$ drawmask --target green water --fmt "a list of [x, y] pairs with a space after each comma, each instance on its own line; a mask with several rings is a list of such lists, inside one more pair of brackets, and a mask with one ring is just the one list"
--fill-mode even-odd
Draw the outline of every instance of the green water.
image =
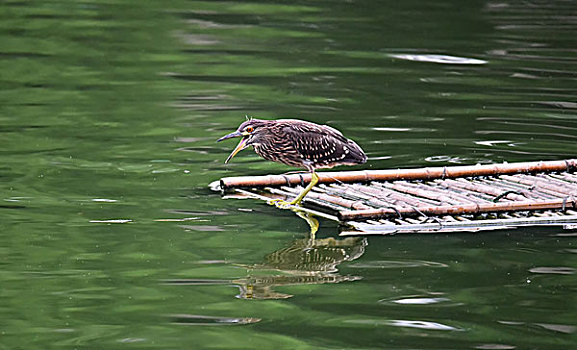
[[576, 157], [577, 121], [576, 3], [572, 1], [296, 1], [225, 2], [217, 1], [4, 1], [0, 6], [0, 349], [460, 349], [571, 349], [577, 345], [577, 233], [560, 229], [527, 229], [475, 234], [436, 234], [342, 239], [337, 225], [323, 220], [316, 242], [307, 240], [308, 223], [294, 215], [251, 200], [224, 200], [207, 185], [221, 177], [285, 172], [293, 169], [261, 160], [250, 151], [241, 152], [228, 166], [222, 163], [235, 144], [213, 142], [237, 127], [247, 113], [262, 118], [295, 117], [334, 126], [361, 144], [370, 158], [361, 168], [390, 168], [561, 159]]

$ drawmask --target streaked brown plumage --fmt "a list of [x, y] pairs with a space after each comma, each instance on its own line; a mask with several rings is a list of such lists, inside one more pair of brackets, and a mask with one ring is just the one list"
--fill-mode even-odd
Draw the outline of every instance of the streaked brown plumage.
[[256, 153], [265, 159], [285, 164], [293, 167], [304, 168], [312, 173], [311, 183], [298, 197], [288, 204], [299, 204], [302, 199], [318, 181], [318, 177], [315, 172], [316, 169], [329, 168], [340, 165], [353, 165], [366, 163], [367, 158], [362, 149], [353, 141], [343, 136], [341, 132], [331, 127], [310, 122], [290, 119], [270, 120], [249, 119], [240, 125], [236, 131], [220, 138], [218, 142], [233, 137], [242, 137], [241, 141], [228, 157], [226, 163], [242, 150], [252, 145]]

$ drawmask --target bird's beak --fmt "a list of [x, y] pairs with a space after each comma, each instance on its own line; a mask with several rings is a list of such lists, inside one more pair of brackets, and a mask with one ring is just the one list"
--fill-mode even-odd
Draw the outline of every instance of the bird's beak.
[[224, 136], [217, 140], [217, 142], [218, 142], [231, 138], [238, 137], [242, 137], [242, 138], [238, 144], [225, 161], [225, 164], [229, 162], [237, 153], [248, 147], [246, 144], [248, 139], [247, 135], [245, 135], [242, 133], [237, 131], [235, 132], [234, 132]]
[[216, 141], [218, 142], [231, 138], [244, 136], [241, 132], [237, 131], [235, 131], [220, 138]]

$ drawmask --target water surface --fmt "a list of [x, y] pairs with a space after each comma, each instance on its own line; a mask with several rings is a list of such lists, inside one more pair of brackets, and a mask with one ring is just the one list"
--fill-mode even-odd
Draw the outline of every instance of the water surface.
[[383, 1], [229, 2], [213, 1], [133, 2], [114, 0], [104, 2], [6, 1], [0, 5], [0, 187], [3, 199], [0, 208], [0, 311], [0, 349], [55, 348], [344, 349], [569, 349], [576, 341], [577, 235], [572, 231], [544, 228], [472, 234], [432, 234], [340, 239], [337, 225], [323, 220], [316, 241], [308, 239], [308, 224], [297, 216], [251, 200], [224, 200], [207, 185], [220, 177], [287, 172], [291, 168], [263, 161], [247, 150], [227, 165], [222, 163], [234, 145], [213, 141], [236, 128], [247, 114], [263, 118], [300, 118], [337, 127], [367, 151], [369, 163], [356, 169], [369, 169], [563, 159], [575, 156], [577, 126], [575, 2], [569, 1]]

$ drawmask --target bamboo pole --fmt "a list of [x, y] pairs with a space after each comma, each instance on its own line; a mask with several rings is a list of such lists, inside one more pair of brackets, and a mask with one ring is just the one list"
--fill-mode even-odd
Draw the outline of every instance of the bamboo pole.
[[429, 186], [423, 186], [403, 181], [398, 181], [398, 182], [382, 184], [386, 187], [402, 193], [411, 195], [417, 198], [422, 198], [439, 203], [438, 205], [449, 204], [458, 204], [462, 202], [452, 200], [445, 195], [430, 191], [431, 187]]
[[497, 178], [474, 179], [476, 182], [480, 182], [484, 184], [500, 188], [505, 192], [508, 191], [513, 191], [510, 193], [515, 193], [519, 194], [523, 196], [527, 199], [537, 200], [541, 200], [556, 199], [549, 196], [536, 191], [533, 187], [521, 184], [517, 182], [510, 181], [506, 179], [502, 176], [501, 176]]
[[[542, 172], [557, 172], [561, 171], [572, 172], [577, 170], [577, 159], [567, 159], [569, 160], [495, 164], [485, 165], [442, 167], [407, 169], [372, 170], [333, 172], [319, 172], [319, 183], [350, 182], [388, 181], [401, 180], [411, 180], [420, 179], [424, 180], [478, 176]], [[236, 187], [295, 185], [303, 182], [310, 183], [311, 174], [275, 175], [238, 177], [227, 177], [220, 180], [222, 190]]]
[[367, 194], [373, 197], [378, 199], [382, 202], [386, 203], [387, 206], [391, 205], [405, 207], [409, 207], [417, 205], [418, 201], [414, 199], [410, 196], [391, 190], [387, 189], [383, 187], [373, 186], [369, 186], [361, 184], [352, 184], [351, 187], [356, 190]]
[[340, 220], [345, 221], [384, 217], [394, 217], [400, 215], [404, 216], [429, 215], [451, 215], [474, 214], [490, 212], [516, 211], [523, 210], [540, 210], [570, 208], [577, 208], [577, 200], [574, 196], [562, 199], [545, 201], [527, 201], [507, 202], [467, 204], [452, 206], [447, 205], [443, 206], [425, 206], [413, 208], [396, 208], [396, 210], [387, 208], [360, 210], [347, 210], [339, 212], [338, 216]]
[[577, 184], [566, 181], [554, 176], [551, 176], [554, 174], [537, 174], [534, 176], [548, 183], [550, 183], [557, 187], [567, 188], [576, 193], [573, 194], [577, 194]]
[[[485, 194], [495, 197], [499, 196], [507, 191], [503, 189], [496, 187], [478, 183], [474, 183], [463, 180], [446, 180], [447, 182], [460, 188], [474, 192]], [[523, 201], [527, 199], [526, 197], [513, 193], [508, 193], [504, 198], [516, 201]]]
[[469, 192], [463, 191], [459, 188], [452, 186], [445, 181], [447, 180], [436, 179], [438, 180], [434, 180], [436, 190], [445, 192], [448, 197], [458, 200], [462, 203], [477, 203], [477, 201], [478, 197], [473, 196], [473, 194]]
[[397, 205], [397, 202], [404, 203], [408, 204], [402, 206], [410, 206], [408, 207], [416, 206], [424, 204], [433, 205], [438, 205], [439, 201], [415, 196], [397, 191], [386, 186], [391, 184], [390, 183], [380, 182], [375, 182], [366, 187], [375, 188], [384, 193], [388, 197], [398, 200], [392, 204]]
[[547, 196], [550, 198], [555, 198], [564, 197], [568, 195], [577, 195], [577, 191], [570, 192], [571, 187], [569, 185], [566, 190], [566, 188], [558, 186], [554, 186], [544, 180], [534, 176], [529, 176], [520, 175], [516, 176], [504, 176], [507, 180], [532, 187], [534, 192], [538, 192]]
[[438, 180], [442, 182], [417, 183], [413, 183], [409, 182], [404, 183], [406, 186], [411, 187], [417, 190], [424, 191], [421, 193], [429, 198], [434, 199], [441, 203], [446, 202], [444, 203], [455, 205], [467, 203], [474, 203], [476, 202], [467, 197], [463, 196], [463, 193], [459, 193], [452, 191], [450, 186], [443, 187], [438, 184], [445, 184], [444, 180]]
[[548, 217], [510, 218], [504, 219], [475, 220], [460, 222], [426, 223], [414, 224], [403, 226], [390, 223], [384, 223], [381, 225], [370, 225], [363, 223], [349, 223], [356, 231], [342, 231], [339, 236], [364, 235], [389, 235], [399, 233], [403, 233], [446, 232], [452, 232], [475, 231], [488, 230], [506, 228], [512, 228], [522, 226], [537, 225], [569, 225], [574, 224], [577, 220], [577, 215], [573, 214], [568, 216]]
[[577, 183], [577, 174], [571, 173], [563, 173], [558, 175], [560, 176], [566, 180], [573, 183]]
[[544, 174], [540, 174], [541, 176], [537, 175], [533, 176], [521, 175], [522, 178], [530, 180], [535, 179], [534, 182], [537, 187], [545, 189], [553, 195], [557, 197], [562, 197], [568, 195], [577, 195], [577, 185], [572, 186], [567, 183], [560, 183], [557, 179], [545, 176]]
[[331, 195], [345, 195], [354, 196], [357, 198], [361, 198], [364, 203], [368, 204], [372, 207], [385, 207], [393, 205], [398, 205], [394, 202], [390, 202], [390, 198], [386, 198], [382, 196], [378, 196], [372, 193], [368, 193], [360, 188], [363, 185], [354, 184], [346, 187], [343, 185], [336, 185], [332, 184], [334, 185], [327, 187], [327, 193]]

